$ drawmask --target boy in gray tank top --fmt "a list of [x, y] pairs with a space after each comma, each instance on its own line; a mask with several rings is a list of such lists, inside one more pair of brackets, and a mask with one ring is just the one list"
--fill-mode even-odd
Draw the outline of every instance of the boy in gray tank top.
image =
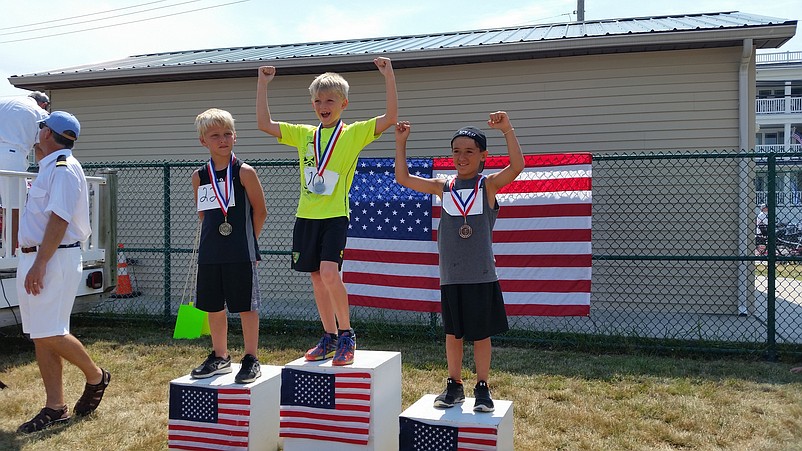
[[496, 271], [492, 245], [492, 232], [499, 210], [496, 195], [504, 186], [512, 182], [524, 169], [525, 161], [507, 113], [499, 111], [489, 115], [488, 126], [502, 132], [508, 149], [509, 164], [501, 170], [486, 176], [481, 174], [488, 153], [485, 133], [474, 127], [463, 127], [455, 133], [451, 142], [452, 156], [457, 175], [453, 177], [424, 178], [410, 175], [406, 161], [406, 144], [411, 129], [410, 122], [402, 121], [396, 125], [395, 177], [399, 184], [417, 191], [438, 196], [443, 201], [437, 237], [440, 265], [441, 309], [446, 338], [448, 373], [446, 388], [434, 401], [434, 407], [448, 408], [465, 400], [462, 377], [463, 340], [473, 341], [477, 383], [474, 389], [474, 412], [492, 412], [494, 408], [488, 384], [491, 358], [491, 336], [508, 331], [506, 313]]

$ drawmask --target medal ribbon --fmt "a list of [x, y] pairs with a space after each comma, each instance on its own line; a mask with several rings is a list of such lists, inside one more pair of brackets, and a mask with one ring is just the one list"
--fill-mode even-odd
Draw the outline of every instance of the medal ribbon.
[[455, 188], [456, 177], [450, 181], [449, 189], [451, 196], [458, 210], [467, 222], [467, 216], [476, 201], [479, 186], [485, 176], [481, 175], [477, 180], [476, 184], [466, 199], [464, 201]]
[[207, 164], [213, 190], [221, 210], [223, 212], [224, 218], [227, 218], [227, 212], [230, 201], [230, 195], [233, 191], [232, 167], [234, 163], [235, 157], [233, 151], [231, 155], [231, 160], [228, 165], [226, 172], [225, 186], [224, 187], [225, 191], [221, 193], [221, 188], [219, 187], [212, 159], [211, 158]]
[[333, 150], [342, 132], [344, 125], [342, 120], [338, 120], [334, 130], [324, 150], [321, 148], [322, 122], [318, 127], [315, 133], [313, 141], [314, 143], [314, 150], [315, 162], [318, 175], [322, 176], [330, 160], [333, 153]]

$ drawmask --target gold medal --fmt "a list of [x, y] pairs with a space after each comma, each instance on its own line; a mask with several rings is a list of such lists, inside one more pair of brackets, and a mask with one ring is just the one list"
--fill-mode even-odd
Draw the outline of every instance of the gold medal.
[[223, 236], [228, 236], [232, 233], [233, 229], [232, 225], [231, 224], [227, 222], [227, 218], [226, 218], [223, 223], [220, 224], [218, 229], [219, 233]]
[[210, 179], [214, 193], [224, 217], [224, 222], [219, 225], [218, 230], [222, 236], [228, 236], [233, 232], [233, 227], [227, 221], [227, 215], [233, 195], [233, 183], [232, 168], [235, 162], [235, 157], [232, 151], [230, 160], [226, 170], [226, 176], [224, 182], [225, 184], [223, 190], [219, 187], [213, 160], [211, 158], [207, 164]]

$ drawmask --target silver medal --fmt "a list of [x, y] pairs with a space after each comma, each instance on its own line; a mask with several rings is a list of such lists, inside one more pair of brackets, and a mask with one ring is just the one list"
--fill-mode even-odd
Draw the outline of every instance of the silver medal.
[[472, 234], [472, 228], [466, 223], [459, 228], [459, 236], [464, 239], [465, 239], [469, 238]]
[[226, 222], [221, 223], [219, 226], [219, 233], [223, 236], [228, 236], [232, 233], [233, 229], [232, 225], [226, 221]]
[[316, 180], [313, 184], [313, 190], [316, 194], [320, 194], [324, 193], [326, 189], [325, 184], [322, 180]]

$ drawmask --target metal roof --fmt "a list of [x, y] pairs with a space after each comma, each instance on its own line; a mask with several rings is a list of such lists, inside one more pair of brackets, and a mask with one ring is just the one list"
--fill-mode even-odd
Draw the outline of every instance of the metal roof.
[[382, 55], [391, 57], [396, 68], [593, 54], [732, 46], [742, 45], [743, 39], [752, 39], [756, 48], [777, 48], [795, 35], [797, 21], [737, 12], [714, 13], [616, 19], [549, 24], [407, 36], [401, 36], [305, 43], [180, 51], [137, 55], [117, 60], [10, 77], [9, 81], [16, 87], [31, 89], [48, 89], [72, 87], [249, 76], [257, 66], [268, 64], [280, 67], [283, 74], [314, 73], [325, 67], [328, 71], [371, 70], [373, 56]]

